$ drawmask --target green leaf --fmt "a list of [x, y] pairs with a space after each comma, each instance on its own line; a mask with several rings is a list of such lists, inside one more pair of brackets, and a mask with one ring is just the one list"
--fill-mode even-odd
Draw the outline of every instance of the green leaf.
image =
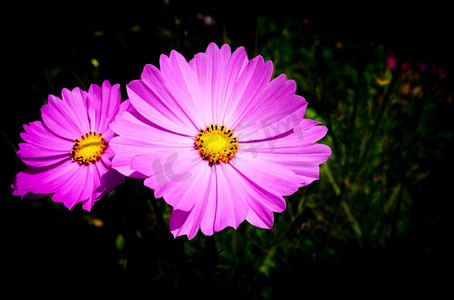
[[125, 240], [122, 234], [119, 234], [116, 239], [115, 242], [116, 247], [118, 251], [122, 251], [124, 248], [125, 244]]

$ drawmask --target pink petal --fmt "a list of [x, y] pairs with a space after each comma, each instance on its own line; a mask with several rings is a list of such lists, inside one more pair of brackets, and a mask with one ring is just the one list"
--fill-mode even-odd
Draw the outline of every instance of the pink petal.
[[194, 226], [193, 224], [200, 222], [195, 222], [194, 218], [194, 214], [192, 211], [186, 212], [188, 211], [182, 211], [177, 209], [173, 209], [169, 219], [169, 228], [175, 239], [178, 236], [187, 235], [189, 240], [193, 238], [197, 233], [199, 229], [199, 225]]
[[216, 166], [217, 184], [216, 211], [216, 217], [214, 231], [219, 231], [229, 226], [236, 229], [245, 219], [249, 209], [248, 204], [247, 195], [242, 187], [245, 180], [238, 172], [229, 165], [222, 164]]
[[[94, 203], [100, 199], [106, 193], [100, 192], [105, 188], [101, 182], [101, 178], [102, 174], [110, 173], [108, 171], [101, 167], [101, 171], [104, 173], [100, 173], [100, 168], [97, 166], [103, 165], [102, 160], [88, 166], [87, 175], [85, 179], [86, 184], [83, 189], [84, 191], [84, 195], [82, 198], [82, 208], [88, 211], [90, 211], [94, 205]], [[111, 171], [115, 172], [114, 170]]]
[[[120, 93], [120, 85], [118, 84], [111, 86], [110, 82], [106, 80], [103, 82], [102, 87], [94, 84], [90, 85], [88, 92], [87, 106], [90, 122], [90, 130], [94, 131], [98, 133], [102, 133], [106, 141], [109, 141], [113, 134], [109, 127], [110, 123], [114, 120], [115, 115], [120, 111], [121, 94]], [[127, 101], [127, 105], [129, 105], [128, 99]]]
[[158, 198], [162, 197], [168, 193], [168, 189], [172, 187], [175, 184], [179, 184], [188, 180], [193, 176], [191, 169], [201, 160], [195, 150], [190, 150], [186, 151], [177, 151], [173, 152], [169, 151], [162, 151], [134, 156], [131, 162], [131, 168], [136, 171], [148, 177], [145, 182], [145, 185], [155, 190], [155, 197]]
[[110, 127], [115, 121], [118, 116], [122, 115], [122, 113], [131, 111], [137, 113], [135, 114], [139, 114], [135, 110], [130, 103], [129, 99], [122, 102], [121, 103], [118, 107], [116, 114], [111, 120], [108, 127], [105, 130], [102, 134], [105, 140], [109, 142], [116, 135], [114, 131]]
[[240, 141], [244, 141], [259, 140], [281, 135], [291, 130], [299, 124], [303, 119], [307, 105], [307, 103], [303, 97], [295, 95], [296, 87], [296, 83], [292, 80], [286, 80], [285, 75], [281, 75], [263, 87], [261, 91], [250, 101], [248, 105], [242, 107], [243, 111], [238, 113], [239, 115], [237, 122], [233, 129]]
[[56, 202], [63, 203], [69, 210], [78, 203], [88, 199], [93, 189], [93, 185], [92, 172], [89, 172], [89, 166], [80, 166], [78, 165], [75, 169], [70, 179], [66, 180], [66, 182], [55, 189], [52, 199]]
[[212, 168], [208, 167], [204, 161], [200, 160], [189, 166], [186, 171], [188, 175], [181, 177], [181, 180], [170, 185], [163, 196], [165, 201], [175, 209], [177, 210], [188, 211], [192, 210], [195, 204], [201, 201], [206, 201], [206, 188], [211, 181], [211, 177], [214, 176], [214, 172]]
[[210, 180], [204, 188], [206, 191], [206, 197], [205, 201], [197, 202], [193, 209], [190, 211], [197, 217], [193, 225], [194, 226], [199, 225], [202, 232], [206, 235], [211, 235], [214, 233], [215, 215], [215, 203], [214, 199], [216, 199], [216, 176], [210, 176]]
[[124, 181], [124, 177], [113, 170], [104, 165], [103, 161], [87, 166], [82, 166], [68, 159], [52, 166], [40, 167], [33, 167], [25, 170], [17, 174], [14, 184], [12, 186], [14, 195], [24, 198], [40, 198], [50, 194], [54, 194], [52, 198], [54, 201], [62, 203], [70, 209], [79, 202], [83, 202], [83, 209], [90, 210], [93, 206], [94, 202], [100, 199], [106, 193], [112, 191], [114, 187]]
[[70, 141], [59, 137], [54, 134], [45, 127], [42, 122], [37, 121], [24, 126], [25, 132], [21, 133], [21, 137], [26, 143], [19, 144], [19, 150], [16, 155], [25, 163], [32, 166], [45, 166], [54, 164], [60, 162], [61, 160], [69, 158], [71, 149], [74, 141]]
[[78, 171], [78, 164], [73, 162], [68, 159], [56, 165], [43, 167], [35, 167], [29, 168], [17, 174], [13, 185], [12, 186], [14, 190], [13, 195], [20, 196], [23, 198], [28, 198], [29, 194], [40, 194], [47, 195], [53, 193], [63, 184], [72, 178], [72, 176]]
[[146, 65], [142, 74], [141, 80], [133, 81], [127, 85], [127, 92], [132, 105], [139, 113], [151, 122], [161, 127], [173, 132], [192, 136], [196, 134], [198, 129], [182, 109], [172, 94], [168, 91], [160, 71], [152, 65]]
[[262, 56], [257, 56], [248, 62], [238, 79], [233, 91], [228, 105], [225, 112], [225, 125], [235, 129], [241, 122], [244, 117], [245, 110], [249, 107], [253, 106], [256, 107], [257, 103], [255, 99], [267, 85], [271, 78], [273, 68], [271, 61], [264, 63]]
[[250, 208], [255, 209], [259, 204], [260, 210], [264, 210], [274, 212], [281, 212], [285, 210], [286, 206], [285, 200], [281, 195], [277, 195], [272, 193], [267, 190], [266, 186], [260, 186], [255, 182], [246, 177], [242, 174], [238, 172], [239, 176], [234, 182], [238, 194], [242, 194], [245, 198]]
[[277, 143], [275, 147], [269, 148], [261, 148], [256, 146], [256, 144], [250, 148], [245, 147], [241, 148], [243, 153], [249, 153], [249, 156], [254, 158], [277, 162], [287, 162], [291, 161], [308, 162], [313, 163], [318, 165], [324, 163], [328, 159], [331, 154], [331, 151], [329, 147], [323, 144], [318, 144], [300, 145], [300, 147], [286, 147], [279, 144], [279, 140], [275, 140], [271, 142]]
[[[326, 135], [328, 131], [327, 127], [323, 126], [315, 126], [321, 123], [308, 119], [303, 119], [299, 125], [294, 128], [294, 132], [298, 141], [306, 144], [310, 144], [315, 143], [320, 140]], [[295, 143], [295, 142], [288, 139], [288, 142]]]
[[[44, 105], [41, 109], [41, 113], [43, 121], [47, 128], [49, 128], [52, 132], [61, 137], [70, 140], [80, 137], [81, 133], [81, 128], [79, 128], [77, 123], [72, 119], [72, 114], [67, 106], [58, 98], [54, 96], [50, 95], [48, 99], [48, 104]], [[62, 126], [63, 123], [66, 126]]]
[[205, 235], [212, 235], [214, 226], [214, 211], [210, 200], [216, 197], [216, 176], [209, 176], [204, 184], [198, 199], [195, 203], [192, 209], [188, 212], [176, 209], [173, 210], [169, 220], [169, 225], [171, 233], [176, 237], [182, 235], [187, 235], [188, 239], [192, 239], [196, 234], [200, 227]]
[[260, 201], [255, 201], [248, 205], [250, 205], [250, 206], [246, 219], [249, 223], [259, 228], [266, 229], [271, 229], [273, 226], [274, 220], [274, 216], [273, 211], [270, 210], [263, 206]]
[[197, 133], [190, 137], [173, 133], [154, 126], [154, 124], [145, 119], [136, 113], [125, 112], [116, 117], [115, 121], [111, 123], [111, 129], [122, 138], [126, 138], [136, 140], [138, 144], [147, 147], [155, 147], [168, 149], [187, 148], [194, 148], [194, 138]]
[[282, 196], [273, 194], [267, 191], [255, 183], [249, 180], [239, 173], [236, 173], [242, 176], [233, 182], [237, 196], [241, 195], [247, 202], [248, 212], [247, 210], [246, 220], [253, 225], [260, 228], [271, 229], [273, 225], [274, 219], [273, 212], [281, 212], [285, 210], [286, 206], [286, 202]]
[[95, 201], [98, 200], [95, 195], [95, 191], [100, 185], [100, 180], [98, 172], [95, 164], [91, 164], [87, 166], [84, 166], [87, 172], [81, 174], [81, 179], [78, 184], [82, 183], [81, 187], [77, 186], [73, 189], [77, 191], [77, 188], [81, 188], [81, 193], [79, 198], [76, 203], [82, 202], [83, 209], [90, 211], [93, 206]]
[[140, 174], [131, 167], [131, 162], [134, 157], [139, 155], [152, 153], [157, 150], [164, 151], [164, 154], [170, 151], [176, 151], [179, 149], [193, 149], [193, 138], [179, 135], [157, 128], [151, 123], [136, 113], [125, 111], [116, 117], [115, 121], [111, 125], [112, 130], [119, 135], [110, 140], [109, 146], [114, 151], [115, 155], [112, 161], [112, 167], [124, 175], [143, 178], [143, 174]]
[[141, 146], [140, 144], [136, 145], [136, 140], [119, 137], [115, 137], [109, 142], [109, 146], [115, 154], [112, 160], [112, 168], [113, 168], [125, 176], [136, 178], [145, 178], [144, 174], [137, 173], [135, 170], [131, 168], [131, 161], [134, 156], [150, 152], [151, 150], [149, 148]]
[[29, 124], [24, 124], [24, 128], [25, 132], [21, 133], [20, 135], [23, 140], [28, 143], [34, 144], [41, 147], [51, 149], [58, 151], [66, 152], [67, 150], [72, 148], [75, 139], [64, 139], [56, 135], [52, 132], [40, 121], [36, 121]]
[[112, 121], [119, 108], [121, 100], [120, 85], [118, 84], [111, 86], [108, 81], [104, 81], [102, 85], [102, 112], [99, 126], [98, 131], [104, 132], [108, 130], [110, 122]]
[[[235, 86], [239, 83], [240, 76], [248, 63], [247, 53], [243, 47], [239, 47], [231, 56], [229, 46], [225, 44], [222, 47], [220, 53], [220, 62], [218, 63], [214, 62], [213, 64], [219, 66], [217, 76], [213, 76], [213, 85], [214, 85], [212, 98], [213, 100], [213, 111], [216, 122], [224, 124], [225, 123], [231, 123], [228, 114], [228, 109], [231, 105], [232, 98]], [[217, 120], [223, 120], [218, 122]]]
[[[283, 154], [295, 154], [301, 156], [300, 158], [307, 160], [311, 157], [315, 158], [318, 155], [320, 155], [320, 163], [326, 161], [331, 152], [328, 147], [322, 144], [314, 144], [326, 135], [328, 129], [324, 126], [313, 126], [320, 123], [310, 120], [305, 119], [300, 123], [306, 127], [303, 127], [299, 125], [286, 134], [273, 138], [260, 141], [240, 142], [240, 148], [242, 152], [259, 153], [269, 153], [279, 155], [284, 161], [288, 158]], [[305, 126], [310, 122], [312, 126]]]
[[196, 165], [193, 175], [187, 181], [173, 185], [164, 196], [165, 201], [175, 207], [170, 218], [170, 228], [175, 237], [186, 234], [191, 240], [200, 228], [205, 235], [210, 235], [227, 227], [237, 228], [247, 217], [251, 223], [262, 228], [271, 228], [273, 221], [273, 211], [282, 212], [285, 208], [285, 200], [281, 197], [270, 193], [247, 179], [230, 165], [216, 165], [210, 168], [203, 162]]
[[162, 79], [167, 89], [168, 93], [172, 95], [174, 102], [173, 106], [182, 111], [188, 120], [190, 120], [197, 129], [207, 125], [206, 120], [203, 120], [201, 112], [204, 108], [205, 104], [201, 100], [205, 100], [205, 95], [203, 95], [196, 77], [195, 74], [184, 57], [179, 53], [175, 51], [172, 51], [169, 57], [161, 54], [160, 61]]
[[71, 119], [82, 133], [88, 132], [90, 129], [90, 123], [88, 118], [87, 101], [87, 92], [83, 91], [79, 88], [74, 88], [73, 90], [63, 89], [62, 92], [62, 97], [64, 108], [71, 117]]
[[101, 121], [103, 114], [102, 106], [103, 104], [101, 100], [102, 98], [102, 94], [101, 87], [95, 84], [91, 84], [88, 91], [87, 108], [87, 112], [89, 117], [90, 123], [90, 130], [100, 133], [98, 132], [105, 133], [99, 129]]
[[319, 179], [320, 177], [320, 170], [319, 165], [311, 163], [292, 162], [288, 162], [287, 164], [289, 168], [291, 168], [301, 179], [301, 186], [306, 186], [310, 184], [314, 181]]
[[201, 92], [201, 97], [197, 99], [200, 103], [199, 113], [202, 115], [203, 123], [200, 127], [204, 127], [212, 123], [225, 124], [229, 120], [226, 120], [226, 112], [232, 100], [231, 98], [235, 87], [241, 74], [248, 62], [247, 55], [243, 47], [238, 48], [232, 55], [229, 46], [225, 44], [219, 49], [214, 43], [210, 43], [205, 53], [198, 53], [189, 63], [196, 76]]
[[267, 191], [275, 195], [284, 196], [290, 195], [294, 193], [298, 190], [299, 178], [294, 172], [280, 164], [270, 161], [262, 160], [260, 155], [254, 156], [249, 153], [240, 151], [231, 161], [232, 166], [247, 178], [251, 182], [261, 187]]
[[244, 143], [240, 143], [240, 150], [245, 156], [247, 152], [250, 157], [265, 162], [269, 162], [281, 165], [291, 170], [300, 177], [299, 184], [303, 186], [310, 184], [315, 180], [319, 179], [319, 165], [327, 161], [331, 154], [331, 149], [327, 146], [323, 144], [315, 144], [313, 143], [323, 138], [327, 131], [326, 127], [322, 126], [313, 126], [319, 123], [314, 121], [310, 122], [304, 120], [299, 127], [299, 124], [292, 133], [281, 138], [272, 139], [262, 142]]
[[304, 145], [311, 145], [320, 140], [325, 136], [328, 130], [325, 126], [317, 125], [321, 123], [312, 120], [304, 119], [300, 124], [293, 129], [293, 134], [286, 136], [279, 140], [279, 145], [291, 148], [298, 148]]
[[86, 210], [90, 211], [96, 201], [100, 200], [104, 195], [113, 191], [115, 187], [125, 182], [125, 177], [114, 170], [107, 165], [104, 159], [102, 160], [92, 165], [91, 164], [92, 170], [91, 170], [93, 177], [93, 189], [91, 197], [84, 201], [82, 207]]
[[17, 152], [17, 156], [25, 163], [31, 166], [38, 167], [49, 166], [70, 158], [70, 152], [71, 148], [65, 152], [49, 149], [43, 148], [38, 145], [27, 143], [21, 143]]

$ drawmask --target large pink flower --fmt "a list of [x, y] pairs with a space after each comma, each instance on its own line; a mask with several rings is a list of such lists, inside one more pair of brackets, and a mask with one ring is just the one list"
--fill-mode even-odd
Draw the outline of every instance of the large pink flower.
[[117, 117], [110, 127], [119, 135], [113, 138], [110, 144], [115, 153], [112, 166], [125, 175], [145, 179], [144, 184], [154, 190], [156, 199], [162, 197], [173, 209], [170, 219], [170, 229], [174, 236], [187, 235], [191, 240], [200, 229], [207, 236], [228, 226], [236, 228], [245, 220], [260, 228], [271, 228], [274, 220], [273, 212], [282, 212], [286, 207], [284, 196], [290, 195], [319, 178], [319, 165], [329, 158], [331, 151], [328, 146], [314, 143], [326, 135], [327, 129], [318, 122], [304, 118], [307, 103], [302, 96], [295, 95], [296, 83], [283, 75], [271, 80], [273, 69], [271, 61], [264, 62], [261, 55], [249, 60], [242, 46], [232, 53], [228, 44], [220, 49], [212, 42], [204, 53], [200, 53], [188, 62], [177, 51], [172, 51], [169, 57], [162, 55], [160, 59], [160, 70], [151, 65], [146, 65], [140, 79], [127, 84], [127, 91], [132, 107]]
[[[41, 108], [42, 121], [36, 121], [24, 126], [25, 133], [21, 133], [21, 138], [26, 142], [20, 144], [17, 154], [20, 159], [31, 167], [17, 174], [13, 186], [13, 194], [25, 198], [40, 198], [53, 193], [52, 200], [63, 203], [68, 209], [80, 202], [85, 210], [91, 210], [95, 202], [119, 184], [124, 182], [124, 176], [111, 168], [111, 161], [113, 153], [108, 144], [115, 133], [108, 127], [112, 120], [121, 110], [120, 106], [121, 96], [118, 84], [113, 86], [106, 80], [101, 86], [91, 85], [87, 92], [75, 87], [73, 90], [63, 89], [61, 99], [53, 95], [49, 95], [47, 104]], [[128, 105], [125, 101], [124, 108]]]

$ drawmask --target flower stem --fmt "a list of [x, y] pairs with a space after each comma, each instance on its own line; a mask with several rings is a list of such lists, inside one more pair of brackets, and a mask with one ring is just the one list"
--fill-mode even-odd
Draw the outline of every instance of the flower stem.
[[[365, 160], [368, 156], [372, 145], [375, 139], [376, 134], [383, 118], [384, 113], [389, 102], [390, 102], [391, 96], [393, 92], [399, 77], [400, 69], [396, 68], [393, 75], [378, 112], [377, 117], [371, 131], [370, 137], [365, 146], [358, 161], [357, 167], [360, 168], [362, 167]], [[356, 172], [357, 175], [360, 172]]]
[[166, 222], [164, 220], [160, 209], [155, 198], [154, 197], [150, 197], [148, 203], [149, 201], [149, 204], [152, 208], [154, 212], [157, 219], [157, 222], [160, 228], [164, 231], [165, 228], [167, 228]]
[[340, 212], [341, 204], [343, 201], [343, 188], [344, 184], [342, 184], [342, 189], [338, 195], [336, 195], [335, 202], [335, 206], [333, 210], [333, 215], [330, 221], [329, 225], [322, 243], [322, 245], [316, 256], [316, 261], [321, 261], [325, 253], [327, 247], [334, 228], [338, 216]]

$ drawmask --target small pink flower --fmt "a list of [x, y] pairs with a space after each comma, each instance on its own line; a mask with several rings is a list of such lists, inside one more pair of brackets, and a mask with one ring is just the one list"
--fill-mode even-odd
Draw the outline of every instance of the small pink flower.
[[101, 86], [91, 85], [87, 93], [75, 87], [73, 90], [63, 89], [61, 99], [53, 95], [49, 95], [47, 104], [41, 108], [42, 121], [36, 121], [24, 126], [25, 132], [21, 133], [21, 137], [25, 142], [20, 144], [17, 156], [25, 163], [31, 167], [17, 174], [13, 186], [13, 194], [22, 198], [41, 198], [51, 194], [54, 201], [63, 203], [66, 207], [71, 208], [77, 203], [82, 202], [82, 208], [89, 211], [102, 196], [113, 190], [115, 186], [124, 182], [124, 176], [111, 168], [111, 161], [113, 154], [109, 144], [115, 133], [108, 126], [121, 110], [120, 105], [121, 97], [118, 84], [113, 86], [106, 80]]
[[427, 64], [426, 62], [418, 61], [417, 60], [416, 64], [420, 73], [421, 71], [422, 73], [426, 71], [427, 69]]
[[404, 61], [403, 63], [402, 61], [401, 67], [402, 71], [406, 71], [411, 69], [412, 68], [412, 64], [410, 62], [406, 61]]
[[397, 60], [395, 56], [393, 55], [388, 55], [387, 58], [387, 67], [391, 70], [395, 69], [395, 68], [397, 64]]
[[127, 87], [131, 107], [116, 118], [111, 127], [118, 136], [113, 138], [110, 144], [115, 153], [112, 166], [125, 175], [145, 179], [144, 185], [154, 190], [156, 199], [162, 197], [173, 209], [170, 219], [170, 230], [174, 236], [187, 235], [191, 240], [200, 229], [205, 235], [210, 235], [227, 227], [237, 228], [244, 220], [260, 228], [272, 228], [274, 219], [273, 212], [283, 212], [287, 206], [284, 197], [290, 195], [319, 178], [319, 166], [329, 158], [331, 150], [328, 146], [315, 143], [326, 135], [327, 129], [318, 122], [303, 118], [308, 104], [303, 97], [296, 95], [296, 83], [283, 74], [272, 80], [273, 66], [270, 60], [265, 63], [261, 55], [249, 60], [242, 46], [232, 53], [229, 45], [223, 45], [220, 49], [212, 42], [204, 53], [199, 53], [189, 62], [178, 52], [172, 51], [169, 56], [161, 55], [159, 69], [150, 64], [145, 66], [140, 80], [132, 81]]
[[437, 70], [438, 76], [440, 80], [441, 80], [445, 79], [448, 73], [448, 69], [445, 67], [439, 66]]

